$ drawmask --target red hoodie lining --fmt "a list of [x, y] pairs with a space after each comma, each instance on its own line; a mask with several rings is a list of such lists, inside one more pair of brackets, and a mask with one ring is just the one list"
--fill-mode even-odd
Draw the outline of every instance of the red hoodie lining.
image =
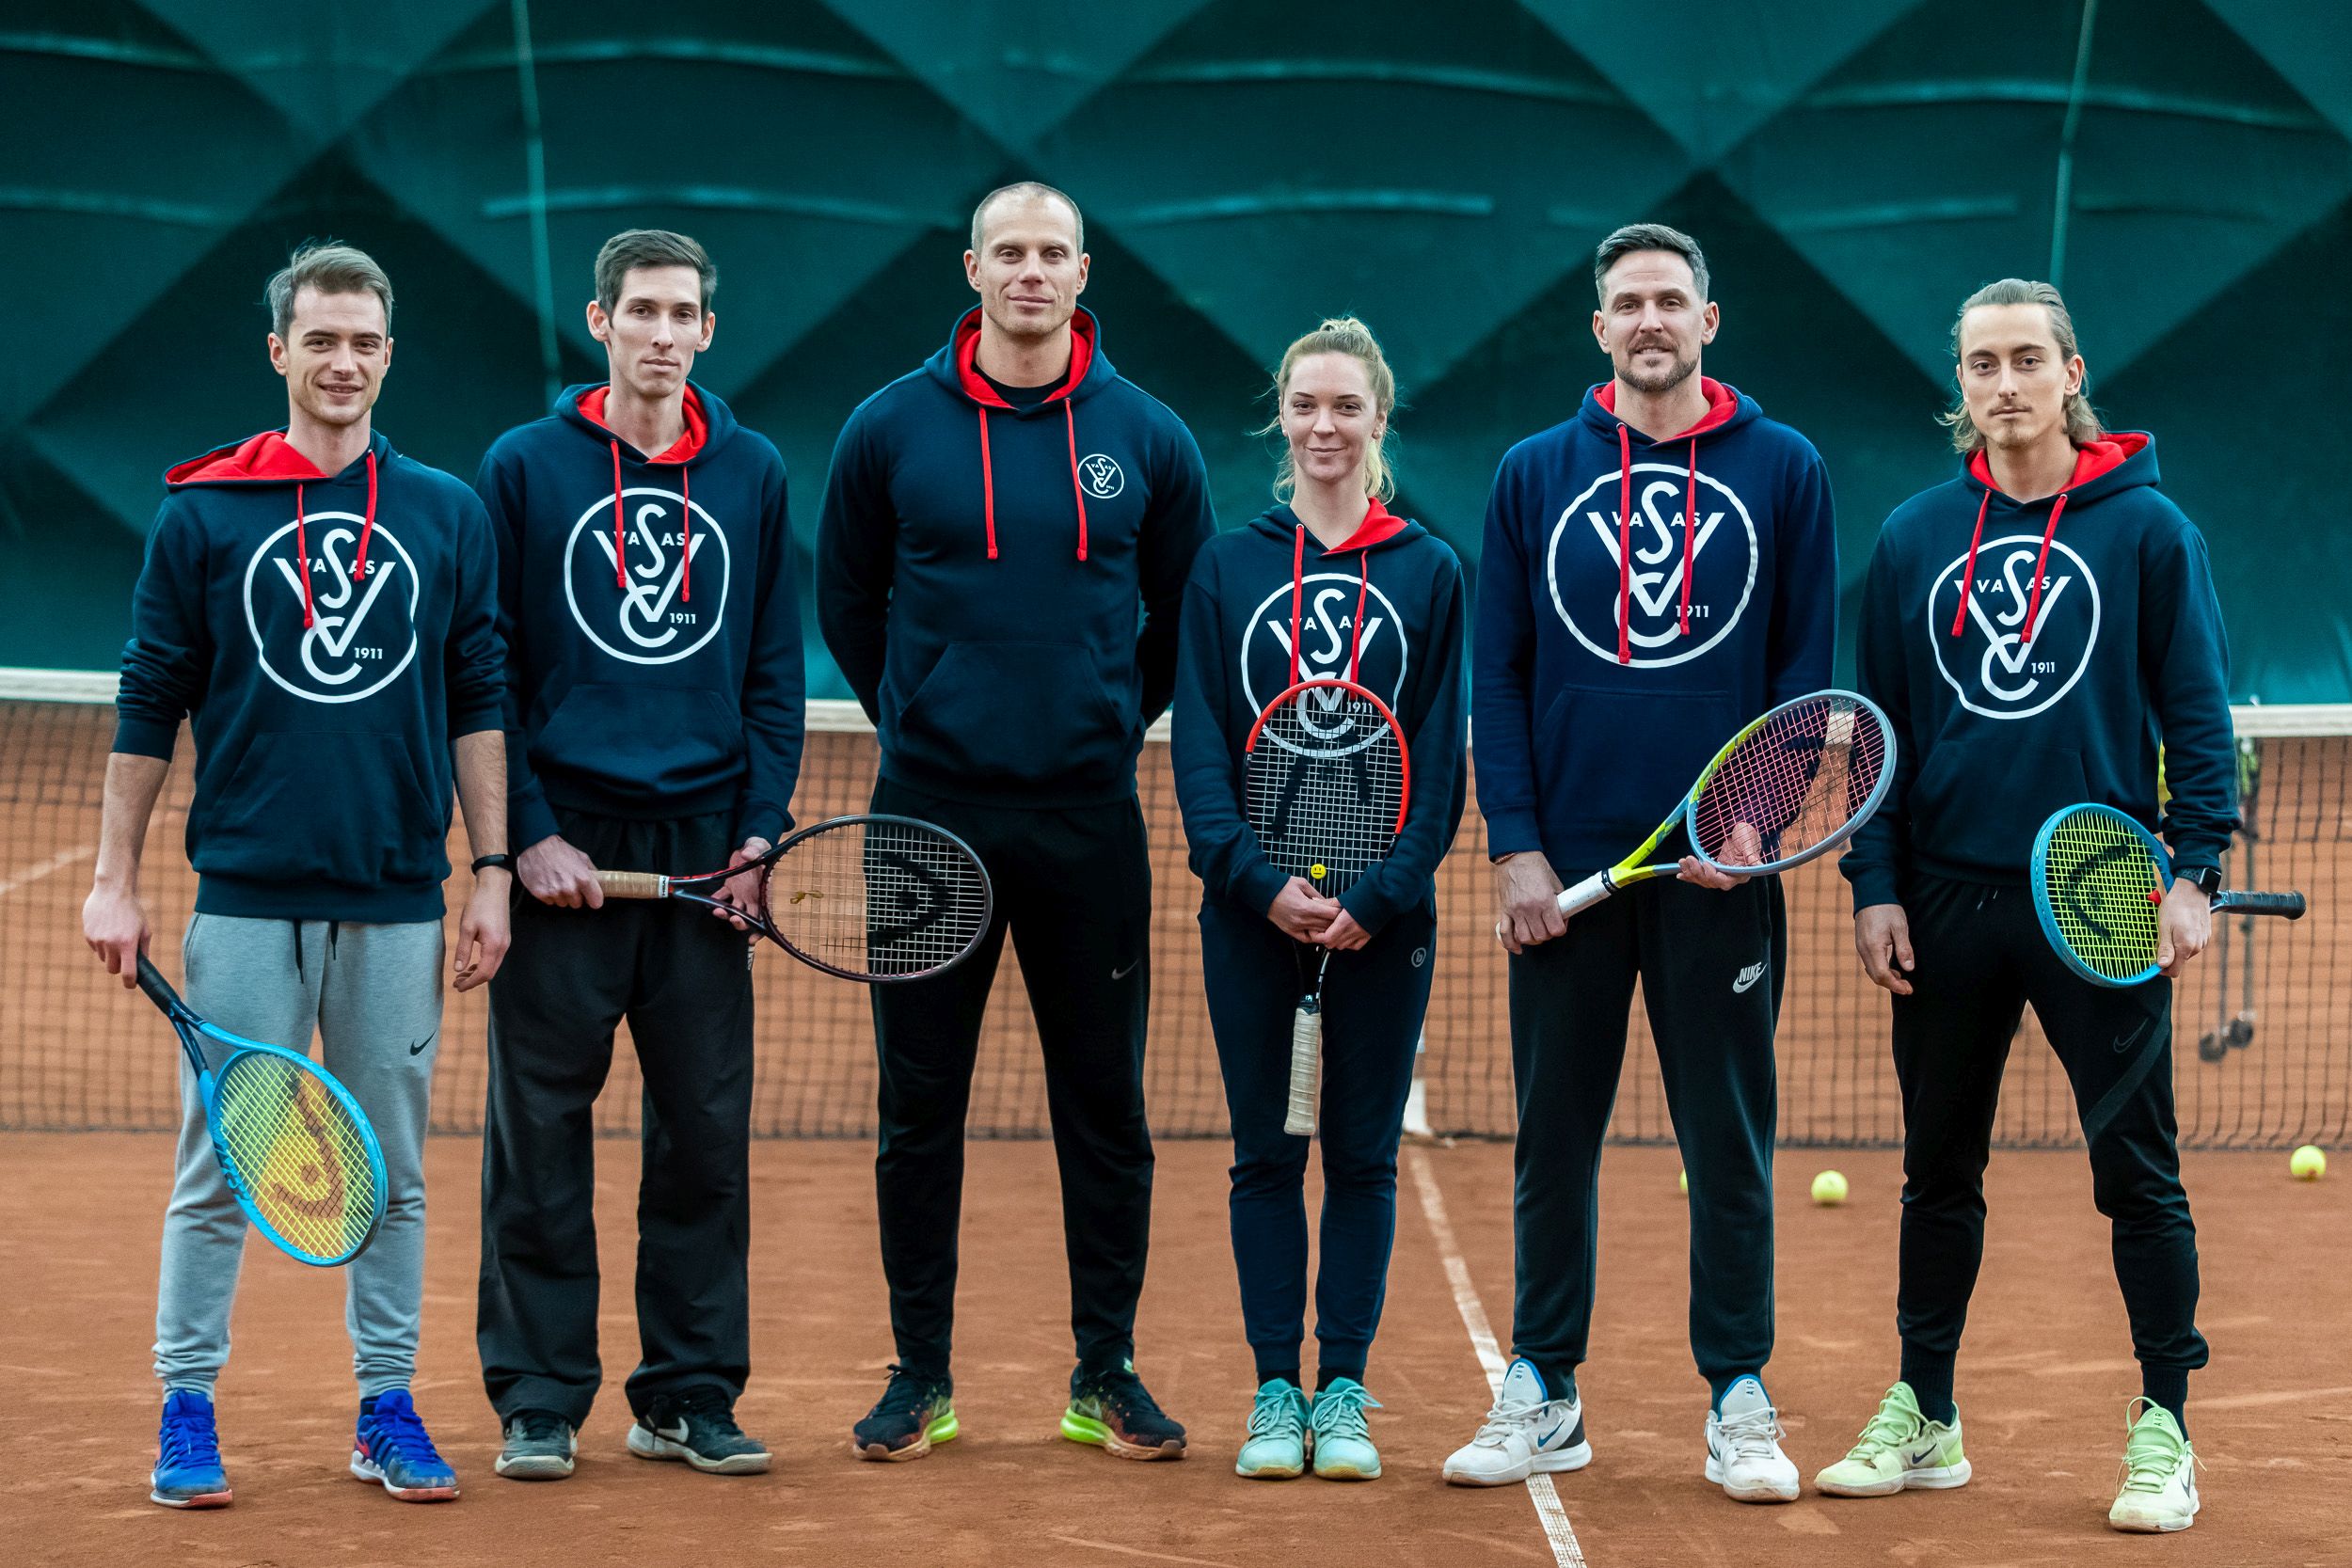
[[[1359, 594], [1351, 628], [1348, 682], [1356, 683], [1359, 673], [1360, 636], [1368, 591], [1370, 548], [1402, 532], [1406, 521], [1391, 515], [1377, 497], [1368, 498], [1367, 514], [1347, 540], [1325, 551], [1326, 557], [1348, 551], [1360, 551]], [[1295, 537], [1292, 630], [1290, 641], [1290, 687], [1299, 684], [1305, 542], [1309, 531], [1304, 522], [1297, 524]]]
[[[1692, 427], [1665, 439], [1689, 442], [1681, 573], [1677, 621], [1679, 635], [1689, 636], [1692, 585], [1694, 575], [1696, 457], [1697, 437], [1725, 425], [1738, 412], [1738, 395], [1722, 384], [1702, 375], [1699, 386], [1708, 404], [1708, 412]], [[1630, 547], [1631, 495], [1631, 428], [1620, 419], [1618, 424], [1620, 454], [1618, 663], [1630, 665], [1631, 552]], [[1595, 400], [1606, 412], [1615, 415], [1616, 383], [1613, 380], [1593, 389]]]
[[[981, 313], [977, 306], [960, 320], [953, 334], [954, 355], [961, 388], [977, 404], [981, 454], [987, 557], [993, 561], [998, 556], [989, 423], [990, 410], [1013, 411], [1013, 405], [997, 393], [977, 368]], [[1089, 560], [1089, 525], [1076, 450], [1073, 400], [1092, 361], [1094, 351], [1090, 318], [1081, 314], [1073, 319], [1071, 365], [1066, 374], [1041, 401], [1041, 404], [1059, 403], [1065, 415], [1068, 455], [1077, 522], [1076, 560]]]
[[[678, 466], [681, 484], [680, 603], [691, 603], [691, 519], [690, 462], [698, 454], [708, 438], [708, 422], [696, 389], [690, 384], [685, 388], [680, 404], [684, 428], [678, 439], [659, 455], [643, 459], [649, 465]], [[603, 417], [611, 388], [609, 385], [589, 389], [577, 400], [575, 407], [584, 419], [608, 433], [613, 466], [614, 546], [617, 589], [627, 592], [625, 517], [620, 441]]]
[[[2122, 433], [2078, 446], [2072, 476], [2055, 497], [2041, 540], [2025, 621], [2019, 631], [2019, 649], [2027, 648], [2038, 629], [2038, 617], [2046, 565], [2055, 532], [2072, 490], [2118, 467], [2148, 446], [2148, 437], [2137, 433]], [[1970, 457], [1966, 471], [1982, 486], [1983, 494], [1963, 570], [1951, 636], [1958, 638], [1963, 630], [1973, 589], [1974, 574], [1991, 497], [1999, 491], [1990, 467], [1988, 453], [1981, 449]], [[2020, 502], [2021, 510], [2032, 502]]]

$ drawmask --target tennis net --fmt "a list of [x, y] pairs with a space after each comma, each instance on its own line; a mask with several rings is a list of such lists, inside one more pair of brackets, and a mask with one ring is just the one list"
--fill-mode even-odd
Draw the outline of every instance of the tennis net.
[[[2298, 924], [2230, 920], [2175, 995], [2175, 1076], [2184, 1142], [2197, 1147], [2265, 1148], [2344, 1141], [2352, 1126], [2352, 927], [2338, 922], [2352, 879], [2352, 707], [2246, 707], [2237, 711], [2249, 829], [2229, 857], [2231, 885], [2306, 892], [2313, 912]], [[96, 851], [104, 767], [114, 721], [111, 674], [0, 670], [0, 1129], [164, 1129], [176, 1123], [176, 1050], [144, 1001], [103, 976], [79, 936], [79, 911]], [[1887, 1053], [1887, 1002], [1861, 977], [1851, 951], [1845, 885], [1826, 860], [1787, 877], [1792, 955], [1779, 1037], [1781, 1139], [1793, 1144], [1872, 1145], [1899, 1141], [1899, 1106]], [[1493, 943], [1484, 828], [1473, 804], [1439, 879], [1441, 927], [1421, 1075], [1427, 1128], [1442, 1135], [1506, 1136], [1515, 1125], [1502, 957]], [[867, 1136], [874, 1131], [875, 1070], [865, 988], [827, 978], [775, 954], [759, 958], [755, 1132], [766, 1136]], [[1139, 770], [1153, 858], [1153, 977], [1146, 1087], [1152, 1128], [1162, 1135], [1219, 1135], [1227, 1117], [1201, 990], [1196, 905], [1163, 737], [1154, 736]], [[1048, 1131], [1043, 1082], [1015, 954], [1009, 946], [987, 1018], [968, 1120], [976, 1136], [1033, 1137]], [[794, 815], [803, 823], [865, 808], [878, 761], [873, 733], [852, 704], [811, 704], [811, 732]], [[2004, 1146], [2058, 1146], [2079, 1141], [2069, 1087], [2028, 1015], [2011, 1053], [1995, 1134]], [[195, 892], [183, 849], [193, 748], [183, 739], [149, 835], [142, 889], [168, 974]], [[485, 1098], [485, 1006], [480, 991], [450, 999], [433, 1104], [437, 1131], [477, 1132]], [[1638, 1006], [1613, 1130], [1620, 1142], [1670, 1142], [1673, 1134]], [[624, 1133], [637, 1126], [640, 1085], [625, 1034], [596, 1115], [600, 1131]]]

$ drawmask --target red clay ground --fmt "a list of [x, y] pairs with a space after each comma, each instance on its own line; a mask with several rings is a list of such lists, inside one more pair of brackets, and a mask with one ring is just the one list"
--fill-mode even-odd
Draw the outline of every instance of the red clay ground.
[[[13, 1199], [0, 1255], [11, 1289], [0, 1327], [0, 1453], [14, 1560], [47, 1563], [394, 1564], [740, 1561], [1138, 1564], [1550, 1563], [1526, 1491], [1455, 1492], [1436, 1480], [1442, 1455], [1470, 1433], [1488, 1397], [1407, 1169], [1385, 1331], [1372, 1368], [1389, 1477], [1370, 1486], [1243, 1483], [1229, 1473], [1250, 1383], [1223, 1221], [1223, 1148], [1210, 1142], [1162, 1145], [1154, 1265], [1140, 1321], [1141, 1370], [1194, 1432], [1193, 1458], [1177, 1465], [1130, 1465], [1052, 1436], [1069, 1356], [1051, 1153], [1039, 1143], [973, 1148], [957, 1402], [967, 1434], [918, 1465], [856, 1464], [844, 1444], [890, 1358], [865, 1145], [782, 1141], [755, 1148], [755, 1378], [739, 1414], [778, 1455], [767, 1479], [715, 1480], [627, 1457], [618, 1381], [634, 1357], [628, 1292], [633, 1148], [600, 1144], [610, 1390], [589, 1422], [578, 1478], [552, 1487], [499, 1481], [471, 1347], [476, 1145], [450, 1137], [430, 1146], [436, 1202], [419, 1399], [467, 1487], [454, 1506], [405, 1507], [343, 1475], [351, 1406], [338, 1281], [252, 1249], [222, 1406], [237, 1504], [216, 1514], [171, 1514], [144, 1501], [157, 1395], [147, 1375], [156, 1237], [170, 1152], [161, 1135], [0, 1135], [0, 1180]], [[1591, 1563], [2185, 1563], [2342, 1565], [2352, 1559], [2340, 1455], [2352, 1433], [2352, 1313], [2338, 1282], [2352, 1205], [2345, 1171], [2313, 1187], [2288, 1181], [2280, 1154], [2192, 1157], [2215, 1367], [2197, 1380], [2191, 1413], [2209, 1503], [2198, 1528], [2170, 1542], [2120, 1537], [2104, 1528], [2135, 1373], [2081, 1155], [2005, 1153], [1994, 1162], [1994, 1237], [1961, 1381], [1976, 1483], [1958, 1493], [1743, 1509], [1699, 1481], [1701, 1391], [1684, 1347], [1683, 1221], [1671, 1150], [1623, 1149], [1608, 1157], [1600, 1320], [1584, 1382], [1597, 1461], [1559, 1489]], [[1784, 1153], [1779, 1242], [1781, 1352], [1771, 1379], [1806, 1475], [1840, 1453], [1891, 1374], [1895, 1156]], [[1426, 1154], [1486, 1310], [1508, 1324], [1508, 1148], [1477, 1144]], [[1804, 1196], [1813, 1170], [1836, 1162], [1854, 1181], [1849, 1208], [1820, 1212]]]

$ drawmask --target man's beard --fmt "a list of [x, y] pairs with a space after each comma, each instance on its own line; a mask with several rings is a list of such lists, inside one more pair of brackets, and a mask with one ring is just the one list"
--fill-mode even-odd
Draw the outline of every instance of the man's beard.
[[1619, 368], [1618, 376], [1637, 391], [1647, 396], [1661, 395], [1678, 387], [1697, 370], [1701, 359], [1694, 355], [1688, 359], [1675, 359], [1665, 371], [1655, 375], [1645, 376], [1629, 367]]

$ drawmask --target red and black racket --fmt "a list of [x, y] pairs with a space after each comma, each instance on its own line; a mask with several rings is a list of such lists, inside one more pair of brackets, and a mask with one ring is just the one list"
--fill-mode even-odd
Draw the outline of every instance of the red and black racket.
[[[1244, 792], [1247, 816], [1270, 863], [1287, 875], [1307, 879], [1326, 897], [1337, 897], [1389, 856], [1403, 827], [1409, 800], [1409, 759], [1401, 730], [1390, 709], [1374, 693], [1347, 680], [1324, 678], [1298, 682], [1273, 699], [1257, 719], [1246, 744]], [[1294, 1021], [1292, 1064], [1286, 1132], [1306, 1137], [1314, 1132], [1319, 1072], [1321, 992], [1330, 953], [1326, 949], [1317, 967], [1312, 988], [1299, 1002]]]
[[[875, 983], [914, 980], [940, 974], [969, 956], [990, 926], [993, 893], [986, 871], [968, 844], [936, 825], [898, 816], [865, 815], [835, 817], [792, 833], [755, 861], [711, 872], [676, 876], [633, 871], [599, 871], [598, 879], [607, 898], [678, 898], [731, 914], [803, 962], [831, 975]], [[747, 909], [717, 896], [727, 882], [749, 872], [758, 874], [758, 898]]]

